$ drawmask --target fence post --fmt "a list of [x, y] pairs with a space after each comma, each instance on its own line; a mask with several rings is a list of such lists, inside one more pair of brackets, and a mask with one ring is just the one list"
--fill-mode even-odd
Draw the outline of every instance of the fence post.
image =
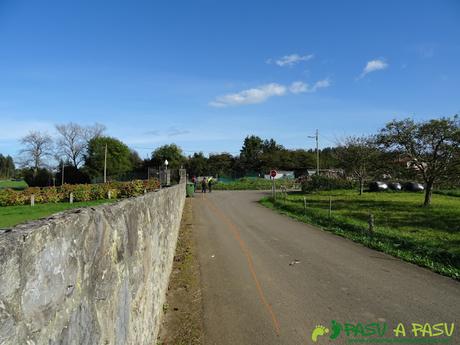
[[72, 204], [74, 200], [74, 196], [72, 192], [71, 191], [69, 198], [69, 203]]
[[374, 218], [373, 214], [369, 213], [368, 223], [369, 225], [368, 230], [369, 234], [371, 234], [372, 235], [374, 231], [374, 226], [375, 226], [374, 222]]
[[35, 197], [33, 193], [30, 197], [30, 205], [33, 206], [35, 205]]
[[180, 170], [179, 168], [179, 175], [180, 179], [179, 183], [184, 183], [188, 180], [187, 179], [186, 169], [181, 168]]
[[329, 200], [329, 218], [331, 218], [332, 214], [332, 198], [330, 195]]
[[304, 214], [306, 217], [307, 211], [307, 203], [305, 195], [303, 198], [304, 204]]
[[108, 199], [111, 199], [111, 190], [109, 190], [108, 193]]
[[171, 171], [170, 169], [166, 169], [166, 186], [170, 186], [171, 182], [170, 183], [171, 177]]

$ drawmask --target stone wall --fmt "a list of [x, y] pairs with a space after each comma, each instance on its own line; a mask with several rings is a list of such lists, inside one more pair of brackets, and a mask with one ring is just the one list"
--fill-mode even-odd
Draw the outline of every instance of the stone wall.
[[138, 344], [155, 345], [175, 249], [185, 197], [185, 185], [180, 185], [119, 202], [115, 204], [74, 210], [58, 214], [50, 218], [14, 227], [12, 231], [0, 234], [0, 344], [41, 344], [110, 345]]

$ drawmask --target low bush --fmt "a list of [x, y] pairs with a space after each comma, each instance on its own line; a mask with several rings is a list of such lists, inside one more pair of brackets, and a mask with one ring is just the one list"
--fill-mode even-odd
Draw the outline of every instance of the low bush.
[[74, 201], [80, 202], [92, 200], [91, 185], [85, 184], [79, 184], [81, 185], [76, 185], [76, 187], [73, 192]]
[[91, 201], [96, 200], [107, 199], [110, 190], [111, 198], [127, 198], [141, 195], [146, 191], [153, 191], [159, 189], [159, 181], [154, 178], [149, 180], [137, 180], [126, 182], [111, 182], [103, 184], [88, 184], [70, 185], [66, 184], [58, 187], [31, 187], [21, 191], [17, 191], [10, 189], [4, 189], [0, 190], [0, 206], [15, 206], [24, 205], [30, 203], [30, 197], [34, 194], [34, 199], [36, 204], [49, 203], [54, 203], [68, 201], [71, 193], [73, 193], [73, 197], [75, 202]]

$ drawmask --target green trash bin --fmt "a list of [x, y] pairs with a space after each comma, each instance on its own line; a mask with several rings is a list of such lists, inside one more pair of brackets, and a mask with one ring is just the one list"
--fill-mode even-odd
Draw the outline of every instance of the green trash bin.
[[195, 189], [194, 187], [194, 183], [188, 182], [187, 181], [186, 188], [186, 196], [189, 197], [193, 197]]

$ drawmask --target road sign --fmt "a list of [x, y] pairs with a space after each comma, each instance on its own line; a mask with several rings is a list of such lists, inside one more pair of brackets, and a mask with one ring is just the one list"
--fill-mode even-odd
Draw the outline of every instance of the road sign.
[[271, 170], [270, 175], [272, 178], [275, 178], [277, 174], [276, 170]]

